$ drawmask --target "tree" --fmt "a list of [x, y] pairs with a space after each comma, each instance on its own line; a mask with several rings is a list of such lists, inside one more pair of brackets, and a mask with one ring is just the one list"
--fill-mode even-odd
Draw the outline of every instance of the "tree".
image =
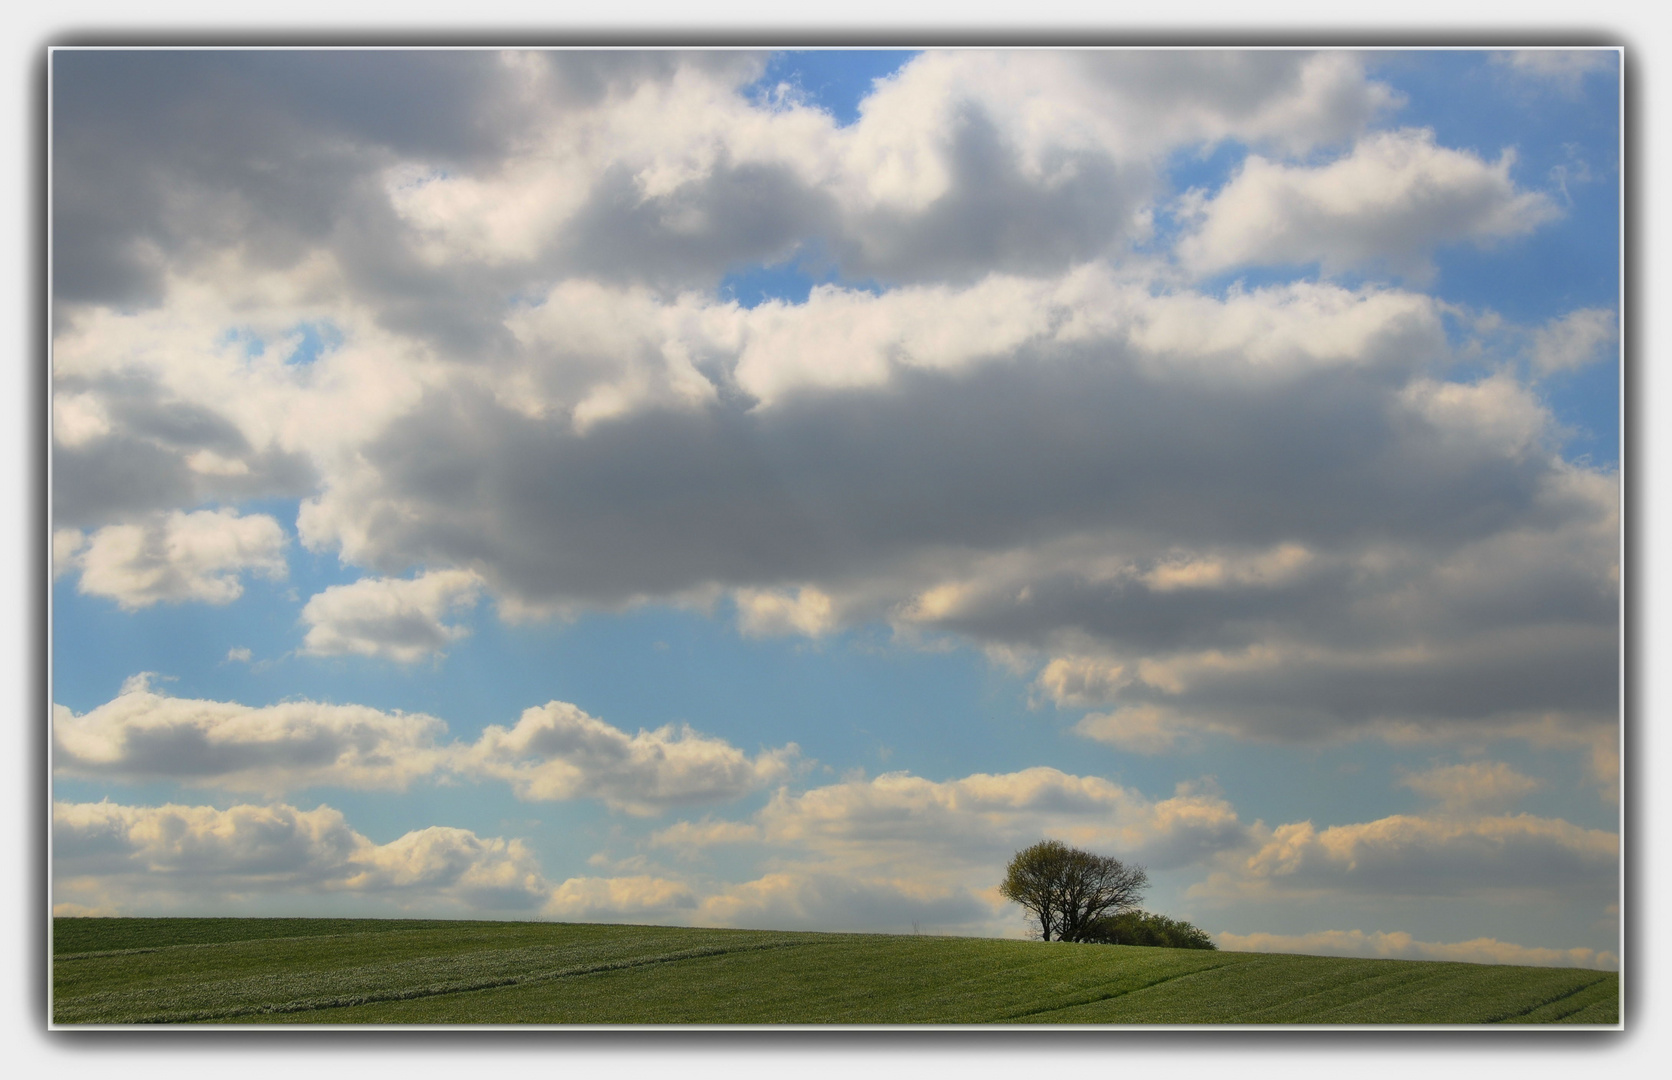
[[1018, 903], [1039, 921], [1043, 940], [1084, 941], [1099, 921], [1137, 906], [1149, 881], [1143, 867], [1125, 865], [1115, 858], [1096, 855], [1053, 840], [1046, 840], [1018, 852], [1009, 865], [999, 893]]

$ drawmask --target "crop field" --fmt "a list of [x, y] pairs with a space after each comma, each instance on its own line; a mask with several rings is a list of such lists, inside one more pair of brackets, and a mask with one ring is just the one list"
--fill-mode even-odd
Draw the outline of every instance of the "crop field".
[[578, 924], [395, 920], [68, 918], [54, 921], [53, 1016], [58, 1024], [253, 1023], [348, 1024], [1359, 1024], [1618, 1023], [1619, 975], [1587, 970], [1184, 950], [988, 939]]

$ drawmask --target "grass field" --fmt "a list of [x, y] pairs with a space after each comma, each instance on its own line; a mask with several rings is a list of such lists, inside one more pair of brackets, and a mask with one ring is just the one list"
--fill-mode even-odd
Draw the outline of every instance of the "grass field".
[[1334, 1024], [1617, 1023], [1618, 974], [1585, 970], [1222, 952], [983, 939], [543, 923], [312, 919], [71, 919], [54, 920], [54, 1018], [59, 1024], [212, 1023], [393, 1024], [920, 1024]]

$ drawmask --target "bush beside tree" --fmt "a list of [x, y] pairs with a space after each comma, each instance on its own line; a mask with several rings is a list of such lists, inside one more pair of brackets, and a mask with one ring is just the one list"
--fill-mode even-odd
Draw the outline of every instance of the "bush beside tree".
[[1188, 922], [1140, 910], [1130, 910], [1094, 922], [1084, 933], [1081, 940], [1092, 943], [1216, 950], [1217, 946], [1206, 932]]

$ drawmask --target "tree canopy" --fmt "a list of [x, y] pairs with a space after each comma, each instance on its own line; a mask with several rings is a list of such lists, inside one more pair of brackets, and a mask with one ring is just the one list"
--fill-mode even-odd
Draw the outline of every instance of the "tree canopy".
[[999, 890], [1003, 896], [1018, 903], [1039, 921], [1043, 940], [1087, 941], [1104, 919], [1137, 906], [1149, 881], [1144, 868], [1074, 848], [1055, 840], [1044, 840], [1017, 853], [1008, 866], [1006, 877]]

